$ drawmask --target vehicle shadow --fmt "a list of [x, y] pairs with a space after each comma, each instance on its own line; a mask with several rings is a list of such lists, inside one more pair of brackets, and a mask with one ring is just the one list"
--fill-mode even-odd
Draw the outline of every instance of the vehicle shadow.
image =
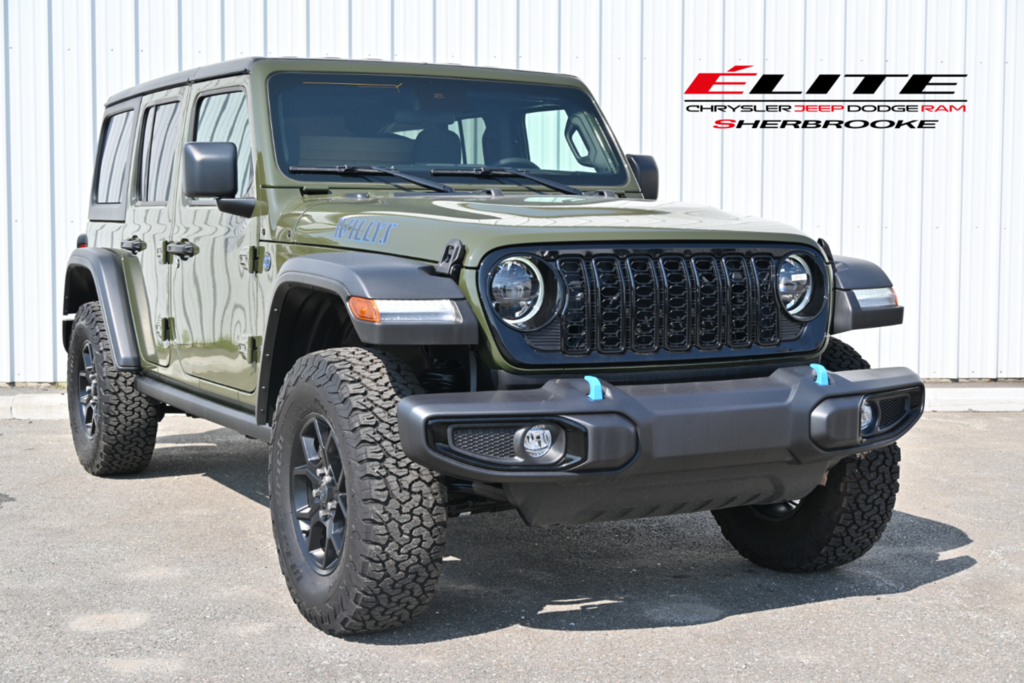
[[514, 512], [451, 519], [443, 573], [434, 601], [422, 618], [396, 631], [354, 638], [361, 642], [383, 646], [436, 642], [503, 629], [517, 624], [534, 629], [597, 631], [703, 624], [738, 615], [857, 597], [883, 597], [903, 593], [971, 568], [978, 562], [967, 554], [940, 560], [940, 554], [970, 545], [971, 539], [962, 531], [950, 525], [897, 511], [879, 543], [862, 559], [832, 571], [810, 574], [786, 574], [764, 569], [745, 560], [723, 539], [710, 513], [549, 529], [527, 529]]
[[[897, 511], [880, 541], [864, 558], [829, 572], [791, 575], [764, 569], [743, 559], [722, 537], [710, 513], [546, 529], [528, 529], [514, 511], [450, 519], [443, 571], [434, 600], [418, 621], [397, 630], [350, 639], [381, 646], [437, 642], [500, 630], [517, 624], [534, 629], [597, 631], [703, 624], [738, 615], [857, 597], [883, 599], [948, 577], [973, 567], [977, 560], [965, 554], [940, 559], [940, 555], [968, 546], [972, 541], [962, 530], [944, 523]], [[151, 465], [139, 478], [201, 474], [264, 506], [268, 505], [266, 445], [220, 428], [203, 432], [161, 436]]]
[[269, 506], [269, 498], [267, 482], [268, 446], [260, 441], [247, 438], [227, 428], [216, 428], [200, 432], [164, 435], [158, 434], [156, 447], [152, 461], [145, 471], [132, 477], [142, 479], [201, 474], [265, 507]]

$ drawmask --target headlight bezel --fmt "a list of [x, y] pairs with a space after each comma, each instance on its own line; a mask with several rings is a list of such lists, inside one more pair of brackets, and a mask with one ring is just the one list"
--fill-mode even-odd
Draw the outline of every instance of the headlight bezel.
[[[547, 326], [556, 318], [564, 303], [564, 292], [561, 278], [547, 262], [533, 255], [524, 253], [515, 253], [504, 256], [491, 268], [486, 281], [486, 300], [491, 313], [501, 322], [511, 328], [520, 332], [530, 332]], [[540, 291], [536, 304], [528, 314], [518, 319], [507, 319], [499, 310], [493, 292], [494, 278], [507, 262], [518, 262], [534, 274], [540, 285]]]
[[[827, 307], [827, 292], [829, 288], [825, 273], [822, 269], [817, 259], [808, 253], [800, 251], [793, 251], [784, 255], [777, 260], [774, 287], [779, 307], [783, 314], [796, 321], [803, 323], [816, 319]], [[804, 301], [793, 310], [788, 310], [780, 292], [781, 268], [789, 260], [797, 261], [807, 272], [809, 280], [808, 289], [804, 297]]]

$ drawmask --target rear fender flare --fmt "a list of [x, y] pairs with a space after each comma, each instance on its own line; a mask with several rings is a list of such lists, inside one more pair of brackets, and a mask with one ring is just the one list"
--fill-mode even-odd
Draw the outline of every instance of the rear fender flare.
[[[124, 273], [120, 258], [113, 250], [87, 247], [74, 250], [69, 258], [65, 281], [63, 311], [65, 315], [75, 314], [81, 305], [90, 301], [98, 301], [102, 310], [108, 333], [115, 366], [122, 371], [141, 371], [140, 355]], [[62, 335], [64, 346], [67, 351], [73, 321], [64, 321]]]

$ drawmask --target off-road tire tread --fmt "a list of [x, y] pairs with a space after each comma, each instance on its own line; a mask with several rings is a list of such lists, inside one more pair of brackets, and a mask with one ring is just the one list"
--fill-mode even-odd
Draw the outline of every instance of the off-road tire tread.
[[[82, 305], [77, 312], [72, 333], [74, 339], [74, 327], [85, 326], [93, 343], [94, 357], [100, 401], [97, 431], [93, 439], [99, 442], [98, 448], [91, 454], [78, 453], [83, 466], [89, 473], [98, 476], [135, 474], [144, 470], [151, 461], [156, 440], [159, 417], [158, 405], [135, 388], [136, 373], [118, 370], [114, 364], [110, 341], [101, 307], [98, 302], [89, 302]], [[70, 411], [77, 411], [77, 374], [74, 351], [68, 355], [68, 398]], [[77, 416], [72, 412], [71, 421], [78, 420]]]
[[[899, 488], [898, 482], [901, 453], [897, 443], [845, 459], [830, 470], [826, 485], [829, 505], [821, 506], [822, 519], [813, 528], [824, 533], [804, 535], [787, 543], [766, 544], [751, 527], [753, 513], [746, 507], [712, 512], [724, 536], [744, 558], [767, 568], [789, 572], [808, 572], [826, 570], [848, 563], [861, 557], [878, 541], [891, 518]], [[828, 371], [858, 370], [871, 367], [854, 348], [833, 337], [821, 359]], [[810, 495], [822, 496], [827, 493], [819, 490]]]
[[891, 518], [898, 490], [900, 449], [894, 445], [844, 460], [830, 471], [827, 486], [839, 495], [840, 504], [829, 509], [823, 524], [832, 532], [825, 536], [806, 536], [790, 544], [767, 547], [751, 538], [743, 518], [730, 509], [713, 512], [723, 535], [743, 557], [766, 568], [789, 572], [810, 572], [831, 569], [860, 558], [878, 541]]
[[[330, 601], [321, 605], [308, 605], [294, 588], [279, 542], [277, 555], [291, 595], [303, 616], [324, 632], [339, 636], [375, 632], [406, 624], [426, 610], [440, 575], [446, 535], [445, 489], [433, 472], [407, 458], [402, 450], [397, 423], [397, 405], [400, 399], [423, 391], [410, 368], [388, 352], [358, 348], [339, 348], [316, 352], [300, 358], [286, 376], [277, 403], [276, 415], [281, 416], [291, 389], [302, 383], [316, 384], [329, 398], [343, 427], [344, 455], [359, 474], [354, 483], [350, 472], [349, 498], [349, 512], [354, 511], [353, 498], [358, 497], [369, 513], [360, 519], [350, 515], [350, 531], [345, 546], [357, 539], [361, 545], [358, 564], [347, 563], [338, 570], [346, 572], [340, 591], [349, 592], [348, 599]], [[273, 442], [279, 447], [276, 427]], [[270, 478], [274, 477], [272, 456]]]
[[870, 365], [853, 347], [832, 336], [826, 349], [821, 358], [821, 364], [829, 371], [839, 371], [869, 369]]

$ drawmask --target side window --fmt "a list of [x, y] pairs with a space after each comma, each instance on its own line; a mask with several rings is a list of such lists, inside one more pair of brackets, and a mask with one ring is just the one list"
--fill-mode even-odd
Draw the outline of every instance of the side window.
[[253, 178], [252, 156], [247, 105], [245, 92], [226, 92], [204, 97], [199, 101], [196, 121], [195, 142], [233, 142], [237, 150], [238, 198], [248, 194]]
[[135, 110], [128, 110], [115, 115], [107, 119], [102, 137], [102, 149], [96, 187], [95, 204], [120, 204], [124, 199], [125, 178], [131, 153], [131, 142], [133, 137], [135, 122]]
[[178, 137], [179, 102], [172, 102], [148, 108], [145, 113], [142, 136], [142, 150], [140, 154], [137, 198], [138, 202], [165, 203], [169, 200], [173, 167]]

